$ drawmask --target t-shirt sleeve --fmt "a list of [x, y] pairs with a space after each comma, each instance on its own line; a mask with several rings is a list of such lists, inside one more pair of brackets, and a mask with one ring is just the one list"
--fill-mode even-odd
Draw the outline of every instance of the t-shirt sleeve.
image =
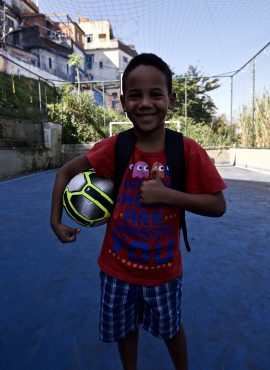
[[91, 165], [99, 176], [113, 177], [114, 173], [115, 152], [116, 136], [112, 136], [101, 141], [95, 144], [86, 154], [87, 157]]
[[186, 190], [188, 193], [199, 194], [213, 194], [223, 190], [227, 188], [227, 186], [221, 177], [215, 166], [208, 155], [206, 151], [194, 140], [188, 137], [184, 137], [186, 182]]

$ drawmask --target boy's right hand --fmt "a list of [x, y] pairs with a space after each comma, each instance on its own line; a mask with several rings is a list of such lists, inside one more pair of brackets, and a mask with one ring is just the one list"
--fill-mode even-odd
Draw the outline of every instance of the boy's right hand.
[[72, 228], [64, 224], [60, 223], [61, 224], [51, 225], [55, 233], [59, 240], [63, 243], [73, 242], [76, 241], [76, 236], [80, 231], [80, 229], [78, 228]]

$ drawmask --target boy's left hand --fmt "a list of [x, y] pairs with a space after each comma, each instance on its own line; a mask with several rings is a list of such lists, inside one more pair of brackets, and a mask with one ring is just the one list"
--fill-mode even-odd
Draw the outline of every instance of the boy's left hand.
[[147, 181], [143, 181], [140, 189], [141, 191], [141, 197], [142, 203], [146, 204], [161, 203], [162, 203], [162, 199], [164, 192], [165, 187], [162, 181], [159, 177], [157, 171], [153, 171], [152, 174], [152, 179]]

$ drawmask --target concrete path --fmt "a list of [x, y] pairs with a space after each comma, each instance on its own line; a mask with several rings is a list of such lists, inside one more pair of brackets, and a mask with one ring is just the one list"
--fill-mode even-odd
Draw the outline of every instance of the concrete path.
[[[100, 343], [98, 336], [99, 294], [99, 278], [96, 262], [103, 236], [104, 227], [93, 229], [83, 229], [76, 244], [62, 245], [49, 228], [49, 214], [51, 191], [56, 171], [48, 171], [0, 183], [1, 210], [0, 237], [1, 258], [0, 263], [0, 370], [121, 370], [115, 344]], [[217, 167], [230, 187], [225, 191], [228, 207], [226, 215], [218, 220], [187, 214], [187, 221], [192, 251], [189, 255], [183, 250], [184, 268], [183, 317], [188, 339], [190, 359], [190, 370], [270, 370], [270, 219], [270, 176], [228, 166]], [[172, 370], [169, 357], [162, 342], [142, 331], [139, 346], [139, 370]]]

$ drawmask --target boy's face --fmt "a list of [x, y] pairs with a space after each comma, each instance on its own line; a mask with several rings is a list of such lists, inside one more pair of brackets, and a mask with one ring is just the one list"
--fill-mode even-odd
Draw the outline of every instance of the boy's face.
[[140, 65], [130, 72], [125, 83], [125, 93], [121, 97], [121, 102], [124, 110], [133, 124], [135, 129], [145, 132], [150, 132], [164, 127], [164, 124], [168, 109], [173, 107], [175, 103], [175, 94], [169, 94], [168, 91], [166, 77], [160, 70], [152, 66]]

